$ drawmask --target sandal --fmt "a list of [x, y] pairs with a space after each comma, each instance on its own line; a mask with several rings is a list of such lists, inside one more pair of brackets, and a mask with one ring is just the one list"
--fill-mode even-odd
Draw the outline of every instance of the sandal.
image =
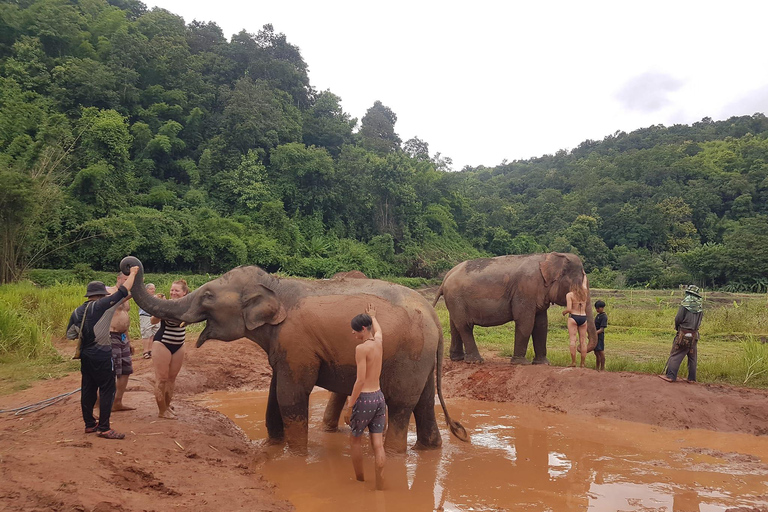
[[92, 427], [85, 427], [85, 431], [84, 429], [85, 434], [88, 434], [97, 432], [97, 430], [98, 426], [94, 426]]
[[116, 432], [115, 430], [111, 429], [107, 431], [101, 431], [97, 433], [97, 436], [102, 438], [109, 439], [123, 439], [125, 438], [125, 434]]
[[146, 359], [151, 359], [151, 351], [148, 351], [143, 353], [143, 358]]

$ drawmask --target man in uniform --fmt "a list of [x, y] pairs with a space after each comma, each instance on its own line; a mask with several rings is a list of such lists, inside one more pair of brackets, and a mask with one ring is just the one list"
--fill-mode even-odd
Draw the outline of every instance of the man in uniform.
[[699, 337], [699, 329], [703, 315], [703, 300], [698, 286], [688, 285], [685, 289], [685, 296], [679, 307], [675, 320], [675, 328], [677, 332], [673, 342], [673, 346], [666, 367], [666, 373], [658, 376], [668, 382], [675, 382], [681, 364], [684, 358], [688, 356], [688, 382], [696, 382], [697, 358], [697, 344]]

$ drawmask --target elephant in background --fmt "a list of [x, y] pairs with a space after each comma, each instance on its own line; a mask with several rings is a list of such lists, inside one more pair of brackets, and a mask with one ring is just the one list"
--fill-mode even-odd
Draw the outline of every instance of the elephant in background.
[[384, 353], [380, 383], [387, 403], [389, 424], [384, 447], [391, 452], [405, 452], [407, 445], [407, 432], [411, 414], [415, 416], [417, 435], [416, 448], [436, 448], [442, 444], [434, 412], [435, 388], [451, 432], [464, 441], [468, 438], [464, 428], [450, 418], [443, 399], [441, 387], [443, 348], [443, 334], [436, 312], [420, 294], [403, 286], [373, 279], [310, 280], [277, 278], [255, 266], [238, 267], [178, 300], [161, 300], [147, 293], [143, 285], [144, 267], [137, 258], [128, 255], [120, 264], [121, 271], [127, 274], [132, 266], [139, 266], [133, 297], [140, 307], [154, 316], [189, 323], [206, 321], [206, 326], [198, 337], [197, 348], [209, 339], [230, 341], [246, 337], [265, 349], [273, 372], [266, 413], [266, 424], [270, 441], [286, 440], [292, 450], [304, 452], [307, 446], [308, 406], [310, 392], [316, 385], [333, 392], [335, 396], [350, 395], [356, 378], [355, 349], [358, 343], [352, 336], [350, 321], [355, 314], [363, 312], [368, 304], [374, 304], [384, 336]]
[[[546, 346], [548, 326], [547, 310], [552, 303], [566, 307], [566, 294], [582, 285], [585, 275], [581, 260], [575, 254], [554, 252], [546, 254], [511, 255], [465, 261], [457, 265], [446, 274], [434, 300], [433, 307], [443, 295], [449, 313], [451, 337], [450, 358], [455, 361], [482, 362], [473, 334], [474, 326], [496, 326], [515, 320], [515, 337], [512, 363], [527, 364], [526, 356], [529, 340], [533, 338], [534, 364], [548, 364]], [[587, 297], [588, 351], [592, 351], [598, 342], [592, 310], [591, 297], [588, 290]]]

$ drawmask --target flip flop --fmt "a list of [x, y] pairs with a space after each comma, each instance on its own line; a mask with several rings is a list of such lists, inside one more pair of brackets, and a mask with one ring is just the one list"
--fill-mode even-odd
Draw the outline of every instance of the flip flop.
[[658, 375], [659, 378], [667, 382], [673, 383], [676, 382], [665, 375]]
[[151, 357], [151, 351], [148, 351], [143, 353], [143, 358], [146, 359], [150, 359]]
[[97, 433], [97, 436], [102, 438], [109, 439], [123, 439], [125, 438], [125, 434], [116, 432], [115, 430], [111, 429], [107, 431], [101, 431]]

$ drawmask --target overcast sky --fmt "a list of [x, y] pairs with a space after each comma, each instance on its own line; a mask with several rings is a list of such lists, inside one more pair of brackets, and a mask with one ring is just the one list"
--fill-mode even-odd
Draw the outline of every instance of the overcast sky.
[[682, 1], [512, 1], [508, 0], [457, 2], [410, 0], [389, 0], [385, 2], [279, 0], [252, 2], [241, 0], [144, 0], [148, 7], [159, 6], [184, 17], [187, 24], [193, 20], [217, 22], [227, 38], [243, 29], [254, 34], [267, 22], [299, 48], [309, 68], [310, 83], [319, 91], [327, 89], [341, 97], [344, 110], [359, 120], [377, 99], [397, 113], [396, 131], [404, 142], [415, 135], [428, 143], [431, 155], [438, 152], [453, 159], [455, 171], [466, 165], [493, 166], [506, 160], [525, 159], [575, 147], [588, 138], [598, 140], [619, 130], [628, 131], [655, 124], [693, 123], [707, 116], [716, 120], [768, 111], [768, 72], [765, 27], [768, 3], [760, 0], [720, 2]]

